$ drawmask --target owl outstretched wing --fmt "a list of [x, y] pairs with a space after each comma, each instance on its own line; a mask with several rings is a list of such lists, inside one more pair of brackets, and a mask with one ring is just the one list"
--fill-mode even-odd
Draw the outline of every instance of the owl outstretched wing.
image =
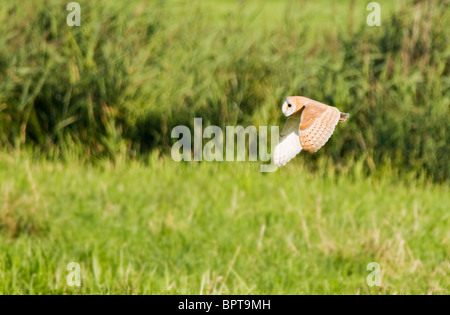
[[276, 166], [283, 166], [298, 154], [302, 149], [300, 144], [299, 137], [300, 114], [295, 114], [288, 118], [282, 130], [278, 144], [274, 147], [274, 156], [273, 161]]
[[301, 120], [299, 134], [299, 141], [302, 148], [307, 151], [314, 152], [318, 151], [329, 139], [333, 133], [336, 125], [337, 125], [341, 117], [340, 111], [335, 107], [330, 106], [317, 102], [308, 103], [303, 110], [301, 116]]

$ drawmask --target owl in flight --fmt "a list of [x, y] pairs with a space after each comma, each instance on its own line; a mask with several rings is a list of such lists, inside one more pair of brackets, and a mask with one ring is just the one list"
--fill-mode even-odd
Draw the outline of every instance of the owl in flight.
[[283, 166], [293, 158], [303, 149], [307, 151], [314, 152], [318, 151], [328, 140], [331, 136], [337, 124], [346, 120], [350, 114], [340, 112], [337, 108], [300, 96], [291, 96], [286, 98], [282, 106], [282, 112], [288, 118], [282, 130], [278, 144], [274, 147], [274, 164], [277, 166]]

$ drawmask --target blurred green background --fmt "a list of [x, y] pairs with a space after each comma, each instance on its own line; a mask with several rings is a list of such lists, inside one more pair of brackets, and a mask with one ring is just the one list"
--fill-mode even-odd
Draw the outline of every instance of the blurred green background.
[[171, 144], [170, 131], [178, 124], [192, 126], [194, 117], [202, 117], [205, 125], [283, 125], [280, 108], [285, 95], [302, 95], [318, 100], [350, 113], [352, 119], [337, 128], [337, 135], [317, 154], [302, 157], [311, 160], [321, 156], [331, 157], [336, 164], [364, 157], [368, 170], [388, 161], [403, 170], [423, 171], [436, 180], [446, 180], [450, 174], [449, 151], [450, 65], [448, 1], [380, 1], [383, 27], [368, 27], [366, 3], [359, 1], [143, 1], [80, 1], [82, 12], [82, 27], [67, 27], [65, 1], [4, 1], [1, 7], [0, 74], [0, 140], [3, 147], [16, 149], [27, 145], [62, 156], [77, 147], [83, 156], [92, 157], [105, 156], [113, 157], [126, 150], [128, 156], [135, 156], [156, 148], [168, 153]]
[[[81, 27], [69, 27], [66, 23], [68, 1], [50, 0], [0, 1], [0, 290], [2, 294], [155, 293], [178, 293], [355, 294], [448, 293], [450, 288], [449, 180], [450, 36], [450, 2], [446, 0], [377, 1], [381, 7], [381, 27], [369, 27], [366, 23], [368, 1], [318, 1], [262, 0], [193, 1], [177, 0], [81, 1]], [[282, 126], [281, 104], [287, 95], [304, 95], [350, 113], [350, 119], [339, 125], [330, 141], [316, 154], [303, 153], [276, 173], [260, 174], [259, 163], [175, 163], [170, 156], [172, 128], [180, 124], [193, 127], [194, 117], [203, 117], [203, 125]], [[66, 265], [72, 261], [82, 264], [82, 288], [66, 286]], [[380, 288], [366, 286], [367, 265], [372, 260], [381, 263], [383, 284]]]

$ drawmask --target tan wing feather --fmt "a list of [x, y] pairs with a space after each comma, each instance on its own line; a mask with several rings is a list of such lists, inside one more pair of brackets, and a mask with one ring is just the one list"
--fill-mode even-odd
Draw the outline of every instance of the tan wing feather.
[[302, 113], [299, 137], [301, 146], [305, 151], [315, 152], [319, 150], [329, 139], [333, 133], [336, 126], [340, 118], [340, 112], [337, 108], [317, 102], [315, 102], [310, 104], [306, 105]]

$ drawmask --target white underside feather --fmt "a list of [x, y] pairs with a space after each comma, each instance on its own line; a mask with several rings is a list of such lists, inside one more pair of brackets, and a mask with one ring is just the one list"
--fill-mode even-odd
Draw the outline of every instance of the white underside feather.
[[273, 160], [275, 165], [279, 167], [283, 166], [297, 155], [302, 149], [299, 139], [299, 133], [300, 115], [294, 115], [289, 117], [286, 122], [280, 135], [279, 143], [275, 146]]

